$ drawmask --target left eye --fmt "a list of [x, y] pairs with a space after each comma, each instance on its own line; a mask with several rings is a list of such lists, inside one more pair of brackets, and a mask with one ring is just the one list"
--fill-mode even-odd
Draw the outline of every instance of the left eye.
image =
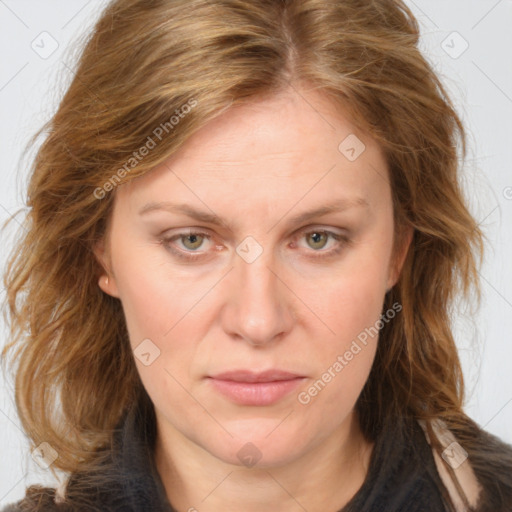
[[[341, 253], [344, 249], [350, 245], [351, 241], [348, 236], [340, 233], [336, 233], [328, 230], [320, 229], [314, 229], [306, 232], [302, 232], [298, 238], [301, 239], [305, 239], [308, 247], [314, 250], [310, 251], [309, 257], [314, 258], [332, 257]], [[330, 244], [329, 248], [325, 249], [328, 244], [329, 239], [335, 240], [334, 243]]]
[[[309, 246], [314, 249], [323, 249], [328, 242], [329, 238], [334, 238], [334, 233], [326, 231], [322, 231], [318, 230], [316, 231], [312, 231], [304, 234], [305, 239], [306, 239]], [[309, 243], [310, 240], [313, 243]]]

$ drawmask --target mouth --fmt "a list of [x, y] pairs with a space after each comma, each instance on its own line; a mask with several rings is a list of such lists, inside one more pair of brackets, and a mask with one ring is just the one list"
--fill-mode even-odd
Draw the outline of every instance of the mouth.
[[294, 390], [307, 377], [297, 374], [280, 370], [269, 370], [262, 372], [254, 372], [247, 370], [238, 370], [216, 374], [208, 378], [215, 390], [231, 401], [240, 405], [255, 406], [264, 406], [276, 403]]

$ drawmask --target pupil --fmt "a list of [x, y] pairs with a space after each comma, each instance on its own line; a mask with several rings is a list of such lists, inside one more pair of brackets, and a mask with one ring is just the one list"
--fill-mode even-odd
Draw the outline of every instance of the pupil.
[[311, 238], [313, 239], [314, 244], [321, 244], [321, 240], [324, 235], [323, 233], [322, 233], [315, 232], [311, 234]]
[[189, 244], [189, 248], [196, 248], [196, 246], [198, 243], [198, 239], [200, 236], [198, 237], [198, 235], [188, 235], [184, 238], [188, 241], [183, 243], [187, 243]]

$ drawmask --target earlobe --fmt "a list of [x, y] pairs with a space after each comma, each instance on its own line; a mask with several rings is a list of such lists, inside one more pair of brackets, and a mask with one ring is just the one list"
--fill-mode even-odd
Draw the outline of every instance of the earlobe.
[[413, 226], [405, 226], [402, 234], [402, 238], [400, 246], [392, 259], [387, 286], [386, 293], [389, 292], [398, 281], [410, 247], [412, 241], [414, 230]]
[[102, 239], [94, 245], [93, 251], [96, 259], [102, 268], [103, 272], [98, 279], [98, 285], [103, 292], [114, 297], [119, 298], [116, 282], [110, 269], [111, 267], [108, 255], [105, 247], [104, 240]]
[[117, 287], [114, 279], [106, 274], [102, 274], [98, 280], [98, 284], [101, 290], [109, 295], [114, 297], [119, 298]]

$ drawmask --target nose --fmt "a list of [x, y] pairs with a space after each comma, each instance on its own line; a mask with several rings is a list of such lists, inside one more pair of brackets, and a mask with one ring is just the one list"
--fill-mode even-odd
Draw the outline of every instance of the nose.
[[283, 337], [283, 335], [290, 331], [294, 323], [293, 304], [291, 300], [293, 295], [282, 278], [276, 270], [271, 257], [264, 251], [256, 260], [249, 263], [240, 257], [236, 256], [233, 269], [230, 273], [228, 287], [230, 291], [223, 312], [222, 321], [225, 332], [255, 346], [264, 346]]

